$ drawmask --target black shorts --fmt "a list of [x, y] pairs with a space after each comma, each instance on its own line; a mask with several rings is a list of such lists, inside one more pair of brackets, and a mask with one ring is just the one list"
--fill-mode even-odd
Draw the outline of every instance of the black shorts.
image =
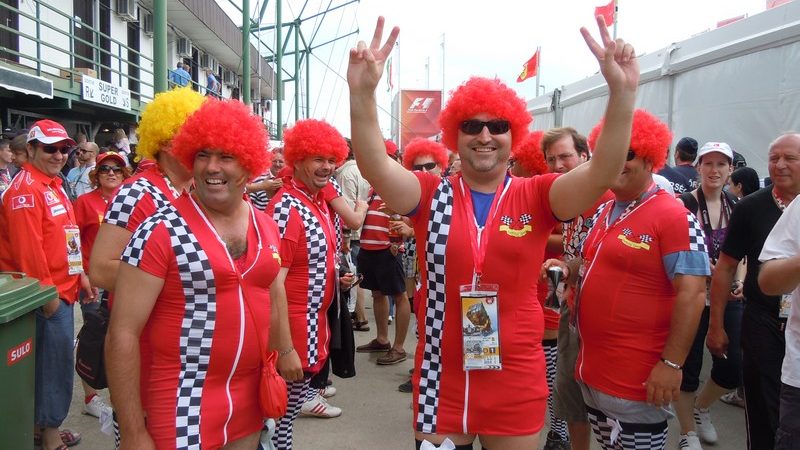
[[361, 287], [372, 291], [378, 291], [385, 295], [389, 296], [399, 294], [405, 292], [405, 277], [401, 258], [400, 254], [396, 255], [392, 255], [390, 249], [380, 250], [368, 250], [361, 248], [357, 257], [357, 266], [359, 271], [364, 277]]

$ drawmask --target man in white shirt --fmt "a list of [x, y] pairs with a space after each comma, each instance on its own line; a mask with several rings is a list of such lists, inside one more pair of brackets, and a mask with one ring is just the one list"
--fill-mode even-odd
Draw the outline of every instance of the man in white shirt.
[[785, 328], [786, 338], [785, 356], [782, 365], [779, 417], [779, 425], [776, 435], [775, 450], [789, 450], [800, 445], [800, 201], [796, 197], [786, 208], [767, 238], [759, 258], [763, 262], [758, 279], [759, 285], [764, 293], [770, 295], [781, 295], [780, 316], [783, 320], [787, 320]]
[[99, 152], [97, 144], [93, 142], [85, 142], [78, 145], [77, 156], [78, 165], [70, 170], [67, 175], [67, 180], [76, 198], [93, 190], [92, 184], [89, 178], [89, 174], [95, 166], [96, 158]]

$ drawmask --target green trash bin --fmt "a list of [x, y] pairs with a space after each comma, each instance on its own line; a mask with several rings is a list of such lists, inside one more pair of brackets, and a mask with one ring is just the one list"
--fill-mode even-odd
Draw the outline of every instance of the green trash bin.
[[0, 398], [3, 405], [0, 409], [0, 440], [2, 448], [15, 449], [28, 449], [33, 448], [35, 355], [36, 309], [57, 297], [57, 292], [54, 286], [41, 286], [39, 281], [19, 273], [0, 273], [0, 348], [6, 359], [0, 368]]

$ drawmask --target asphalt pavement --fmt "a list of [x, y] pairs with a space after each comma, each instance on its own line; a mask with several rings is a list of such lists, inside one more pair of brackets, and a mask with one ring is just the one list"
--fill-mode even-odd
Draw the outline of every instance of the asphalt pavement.
[[[407, 380], [408, 372], [412, 367], [413, 353], [416, 341], [412, 330], [405, 346], [409, 356], [408, 360], [392, 366], [379, 366], [374, 362], [380, 354], [356, 353], [357, 376], [349, 379], [332, 378], [338, 393], [328, 402], [343, 409], [343, 414], [339, 418], [327, 419], [299, 417], [295, 423], [294, 434], [294, 450], [338, 450], [353, 449], [386, 450], [410, 450], [414, 448], [412, 424], [411, 394], [400, 393], [396, 387]], [[83, 434], [82, 442], [72, 449], [79, 450], [110, 450], [114, 448], [113, 438], [101, 432], [98, 419], [82, 414], [84, 394], [80, 385], [80, 379], [76, 376], [72, 403], [70, 413], [63, 426]], [[720, 437], [716, 445], [705, 445], [704, 449], [737, 450], [746, 448], [746, 435], [743, 409], [718, 402], [712, 406], [712, 418]], [[357, 345], [366, 343], [376, 335], [372, 310], [368, 308], [371, 332], [355, 332]], [[667, 449], [678, 449], [678, 420], [671, 420]], [[701, 380], [707, 378], [710, 365], [710, 358], [707, 353]], [[79, 308], [76, 308], [76, 333], [80, 326]], [[101, 395], [108, 399], [108, 391], [102, 391]], [[601, 448], [594, 442], [591, 450]], [[475, 449], [481, 448], [476, 442]]]

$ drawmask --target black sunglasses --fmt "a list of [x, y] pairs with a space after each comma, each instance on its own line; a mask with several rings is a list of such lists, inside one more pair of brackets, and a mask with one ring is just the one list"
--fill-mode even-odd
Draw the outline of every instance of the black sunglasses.
[[437, 167], [437, 163], [433, 162], [427, 162], [429, 163], [421, 164], [417, 164], [412, 166], [413, 171], [423, 171], [421, 170], [429, 171], [433, 170]]
[[629, 150], [626, 157], [626, 161], [631, 161], [636, 158], [636, 154], [633, 150]]
[[42, 148], [45, 153], [50, 154], [54, 154], [59, 151], [62, 155], [66, 155], [70, 153], [72, 149], [70, 147], [66, 146], [44, 145], [43, 144]]
[[484, 127], [487, 127], [490, 134], [494, 135], [503, 134], [509, 131], [510, 127], [510, 121], [498, 119], [499, 120], [482, 121], [475, 119], [471, 119], [462, 121], [459, 128], [464, 133], [468, 135], [477, 135], [481, 133]]
[[99, 165], [96, 171], [100, 174], [107, 174], [113, 171], [114, 172], [120, 174], [124, 171], [121, 167], [104, 165]]

